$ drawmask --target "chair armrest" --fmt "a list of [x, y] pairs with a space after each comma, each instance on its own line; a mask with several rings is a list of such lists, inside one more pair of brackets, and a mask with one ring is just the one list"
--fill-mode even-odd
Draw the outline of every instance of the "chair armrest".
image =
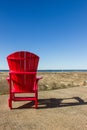
[[43, 78], [42, 76], [37, 76], [36, 79], [37, 84], [39, 80]]
[[37, 76], [36, 79], [39, 80], [43, 78], [42, 76]]
[[7, 77], [6, 79], [8, 83], [9, 85], [10, 83], [10, 77]]
[[8, 81], [11, 79], [8, 77], [5, 79]]

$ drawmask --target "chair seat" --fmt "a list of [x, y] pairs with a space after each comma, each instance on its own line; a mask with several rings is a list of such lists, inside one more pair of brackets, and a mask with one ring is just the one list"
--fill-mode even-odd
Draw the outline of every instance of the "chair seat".
[[27, 101], [32, 100], [32, 101], [36, 99], [35, 97], [17, 97], [13, 98], [13, 101]]
[[35, 93], [35, 90], [30, 91], [24, 90], [18, 90], [14, 88], [10, 91], [13, 93]]

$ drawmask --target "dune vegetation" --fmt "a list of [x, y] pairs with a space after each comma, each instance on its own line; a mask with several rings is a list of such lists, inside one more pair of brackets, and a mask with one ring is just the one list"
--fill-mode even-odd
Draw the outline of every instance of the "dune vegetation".
[[[40, 91], [47, 90], [45, 91], [49, 90], [60, 89], [72, 87], [86, 86], [87, 84], [87, 72], [62, 72], [58, 73], [60, 72], [56, 73], [58, 72], [54, 73], [55, 72], [49, 73], [43, 72], [39, 72], [38, 75], [43, 77], [39, 82], [38, 86], [38, 90]], [[8, 72], [1, 72], [0, 75], [0, 94], [8, 94], [9, 90], [9, 87], [7, 82], [6, 79], [8, 76]]]

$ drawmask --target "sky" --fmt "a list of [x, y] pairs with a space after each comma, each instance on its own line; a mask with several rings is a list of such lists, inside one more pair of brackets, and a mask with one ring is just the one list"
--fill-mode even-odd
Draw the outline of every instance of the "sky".
[[8, 67], [6, 57], [10, 54], [16, 51], [20, 51], [22, 50], [32, 52], [38, 55], [40, 58], [38, 69], [87, 69], [87, 0], [0, 0], [0, 70], [4, 69], [8, 69]]

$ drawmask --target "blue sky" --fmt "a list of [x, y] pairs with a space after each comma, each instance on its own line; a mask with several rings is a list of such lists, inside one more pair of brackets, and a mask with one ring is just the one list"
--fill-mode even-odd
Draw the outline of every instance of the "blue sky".
[[21, 50], [24, 50], [32, 52], [40, 56], [39, 69], [87, 69], [87, 0], [0, 0], [0, 69], [6, 69], [8, 68], [6, 58], [10, 53]]

